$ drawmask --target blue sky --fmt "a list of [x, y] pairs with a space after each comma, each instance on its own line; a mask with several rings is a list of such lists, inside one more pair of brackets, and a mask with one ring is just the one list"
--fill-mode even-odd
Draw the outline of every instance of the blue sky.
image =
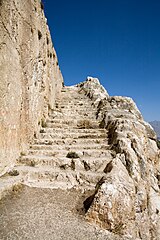
[[78, 1], [74, 0], [43, 0], [45, 6], [45, 10], [55, 49], [57, 53], [61, 70], [65, 81], [65, 85], [72, 85], [85, 80], [87, 76], [98, 77], [103, 85], [107, 90], [110, 95], [119, 95], [132, 97], [141, 111], [146, 121], [156, 120], [160, 120], [160, 109], [159, 105], [160, 93], [160, 0], [84, 0]]

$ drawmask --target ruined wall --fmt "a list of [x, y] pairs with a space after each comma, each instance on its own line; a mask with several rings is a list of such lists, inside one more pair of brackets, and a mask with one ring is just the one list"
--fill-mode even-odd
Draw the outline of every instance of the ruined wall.
[[60, 71], [56, 54], [52, 44], [52, 42], [46, 19], [44, 15], [43, 6], [40, 0], [27, 0], [23, 1], [19, 0], [0, 0], [0, 175], [6, 171], [8, 167], [12, 166], [19, 155], [22, 152], [27, 148], [28, 143], [32, 138], [34, 134], [38, 130], [39, 126], [47, 114], [49, 109], [54, 107], [55, 98], [60, 92], [63, 82], [63, 78]]

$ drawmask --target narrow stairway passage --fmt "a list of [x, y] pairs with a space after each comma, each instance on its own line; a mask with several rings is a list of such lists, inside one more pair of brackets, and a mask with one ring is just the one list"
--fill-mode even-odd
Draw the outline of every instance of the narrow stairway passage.
[[97, 183], [105, 174], [104, 169], [108, 163], [112, 158], [112, 152], [108, 144], [108, 140], [107, 131], [99, 127], [99, 123], [96, 118], [96, 110], [93, 106], [92, 101], [82, 92], [81, 92], [79, 87], [74, 86], [72, 87], [65, 87], [62, 89], [61, 98], [56, 100], [56, 107], [54, 110], [50, 110], [48, 118], [42, 124], [40, 131], [36, 136], [28, 152], [21, 156], [17, 163], [16, 170], [24, 176], [24, 183], [29, 186], [48, 188], [60, 188], [64, 189], [73, 187], [85, 189], [94, 189]]

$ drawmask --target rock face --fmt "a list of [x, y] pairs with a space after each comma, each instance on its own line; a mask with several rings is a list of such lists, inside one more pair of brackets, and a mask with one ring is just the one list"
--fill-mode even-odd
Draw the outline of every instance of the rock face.
[[19, 0], [0, 0], [0, 74], [1, 78], [0, 85], [0, 176], [9, 168], [14, 165], [16, 159], [28, 146], [30, 140], [39, 128], [39, 126], [48, 113], [48, 109], [52, 109], [55, 103], [55, 97], [58, 97], [60, 91], [62, 86], [63, 80], [58, 64], [57, 56], [53, 47], [49, 31], [44, 14], [42, 2], [38, 0], [27, 0], [23, 1]]
[[160, 139], [160, 121], [154, 121], [150, 122], [151, 125], [154, 129], [157, 135], [158, 139]]
[[94, 99], [92, 92], [90, 89], [94, 82], [98, 89], [100, 89], [99, 84], [97, 79], [89, 78], [86, 82], [82, 83], [81, 87], [92, 100], [93, 97], [93, 102], [97, 107], [97, 118], [101, 119], [101, 124], [108, 132], [109, 144], [111, 144], [111, 149], [115, 150], [115, 155], [106, 168], [106, 175], [98, 186], [95, 193], [94, 198], [88, 211], [86, 217], [90, 222], [94, 222], [104, 228], [116, 233], [128, 235], [134, 239], [159, 239], [160, 233], [160, 205], [159, 176], [160, 164], [159, 166], [160, 155], [156, 143], [156, 135], [151, 126], [144, 121], [140, 113], [131, 98], [117, 97], [109, 97], [107, 93], [105, 98], [103, 93], [105, 92], [99, 93], [98, 97]]

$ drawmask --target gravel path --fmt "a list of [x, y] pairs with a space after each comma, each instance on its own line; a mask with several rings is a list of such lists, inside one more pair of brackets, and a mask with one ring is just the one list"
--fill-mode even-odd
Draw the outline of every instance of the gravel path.
[[83, 214], [80, 214], [76, 209], [82, 207], [79, 205], [81, 193], [75, 190], [70, 190], [66, 191], [60, 190], [31, 188], [27, 187], [23, 187], [21, 191], [8, 195], [5, 199], [1, 200], [0, 205], [0, 240], [22, 240], [26, 239], [47, 240], [112, 240], [119, 240], [120, 238], [112, 235], [108, 232], [99, 229], [91, 225], [85, 221]]

